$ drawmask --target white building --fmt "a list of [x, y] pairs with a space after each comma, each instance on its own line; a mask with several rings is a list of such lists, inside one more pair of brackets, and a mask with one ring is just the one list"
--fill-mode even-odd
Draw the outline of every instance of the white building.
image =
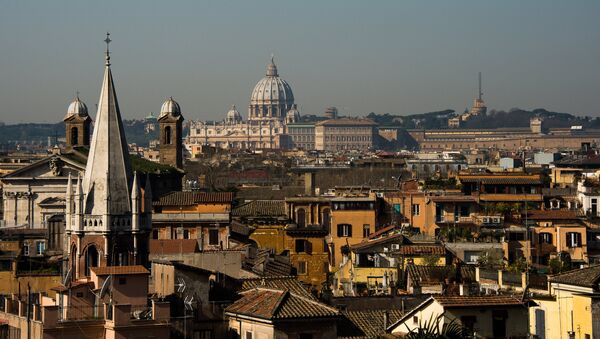
[[258, 149], [265, 148], [270, 149], [287, 148], [289, 143], [286, 134], [286, 124], [297, 122], [300, 118], [300, 114], [294, 102], [294, 96], [290, 85], [280, 77], [273, 58], [267, 68], [266, 75], [257, 83], [252, 92], [248, 109], [248, 120], [244, 120], [234, 105], [227, 113], [225, 119], [219, 122], [207, 122], [201, 121], [191, 122], [190, 131], [186, 147], [191, 150], [194, 145], [208, 145], [223, 148], [239, 148]]

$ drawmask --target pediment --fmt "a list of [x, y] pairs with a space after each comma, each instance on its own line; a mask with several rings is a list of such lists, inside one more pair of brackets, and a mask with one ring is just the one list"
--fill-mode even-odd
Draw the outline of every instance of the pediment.
[[83, 175], [85, 168], [84, 166], [67, 158], [60, 155], [53, 155], [33, 163], [8, 174], [1, 179], [6, 180], [24, 178], [53, 178], [68, 177], [69, 173], [73, 177], [77, 177], [79, 174]]

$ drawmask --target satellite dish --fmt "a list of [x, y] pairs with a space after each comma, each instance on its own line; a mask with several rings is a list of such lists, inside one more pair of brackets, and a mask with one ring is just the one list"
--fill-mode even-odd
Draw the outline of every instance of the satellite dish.
[[107, 279], [104, 282], [100, 290], [99, 294], [99, 298], [102, 298], [103, 296], [109, 288], [108, 282], [112, 280], [112, 275], [109, 275]]

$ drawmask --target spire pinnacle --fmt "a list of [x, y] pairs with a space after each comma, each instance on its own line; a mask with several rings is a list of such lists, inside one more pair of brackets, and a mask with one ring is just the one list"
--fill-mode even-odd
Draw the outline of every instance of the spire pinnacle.
[[106, 38], [104, 41], [106, 44], [106, 53], [105, 58], [106, 62], [105, 66], [110, 66], [110, 54], [109, 45], [112, 40], [110, 38], [110, 34], [108, 31], [106, 34]]
[[482, 76], [480, 71], [478, 74], [478, 84], [479, 88], [478, 93], [479, 100], [482, 100], [482, 94], [483, 96], [482, 89]]
[[278, 76], [277, 68], [274, 62], [274, 54], [271, 54], [271, 61], [269, 65], [267, 67], [267, 76]]

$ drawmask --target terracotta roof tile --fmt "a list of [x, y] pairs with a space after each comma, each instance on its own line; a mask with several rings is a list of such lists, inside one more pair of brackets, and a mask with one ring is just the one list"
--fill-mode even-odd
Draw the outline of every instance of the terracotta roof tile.
[[531, 210], [527, 212], [527, 218], [533, 220], [578, 220], [576, 211], [570, 210]]
[[487, 175], [459, 175], [458, 178], [460, 182], [475, 182], [483, 184], [542, 184], [542, 180], [539, 174], [532, 175], [516, 174], [518, 175], [508, 174], [489, 174]]
[[232, 210], [232, 215], [238, 217], [279, 217], [286, 216], [285, 207], [285, 200], [253, 200], [237, 207]]
[[215, 192], [211, 193], [197, 192], [186, 192], [178, 191], [169, 193], [159, 198], [160, 199], [152, 204], [155, 206], [190, 206], [205, 203], [231, 203], [233, 200], [233, 192]]
[[243, 297], [232, 304], [225, 309], [226, 313], [240, 314], [265, 319], [288, 319], [311, 318], [335, 317], [339, 315], [337, 310], [314, 299], [305, 297], [289, 291], [258, 288], [243, 292]]
[[442, 255], [446, 254], [444, 246], [438, 245], [404, 245], [400, 247], [398, 252], [403, 255]]
[[[407, 271], [410, 278], [414, 285], [429, 284], [434, 284], [442, 282], [448, 277], [452, 275], [456, 276], [455, 270], [455, 266], [437, 266], [415, 265], [407, 265]], [[461, 280], [464, 282], [475, 281], [475, 269], [473, 266], [465, 265], [461, 267]]]
[[598, 285], [600, 282], [600, 265], [596, 265], [585, 268], [577, 269], [569, 271], [559, 274], [551, 276], [548, 279], [550, 283], [559, 283], [578, 286], [587, 287], [598, 289]]
[[147, 274], [151, 274], [144, 266], [138, 265], [133, 266], [115, 266], [93, 267], [90, 270], [99, 276], [108, 275], [124, 275]]
[[523, 305], [524, 302], [522, 300], [512, 296], [506, 295], [489, 295], [485, 296], [434, 296], [434, 299], [439, 303], [445, 307], [458, 307], [481, 306], [502, 306], [519, 305]]
[[377, 338], [385, 335], [384, 318], [384, 313], [387, 312], [388, 316], [388, 325], [394, 323], [402, 317], [402, 310], [392, 309], [390, 310], [364, 310], [342, 311], [342, 318], [338, 323], [338, 338], [349, 339]]

